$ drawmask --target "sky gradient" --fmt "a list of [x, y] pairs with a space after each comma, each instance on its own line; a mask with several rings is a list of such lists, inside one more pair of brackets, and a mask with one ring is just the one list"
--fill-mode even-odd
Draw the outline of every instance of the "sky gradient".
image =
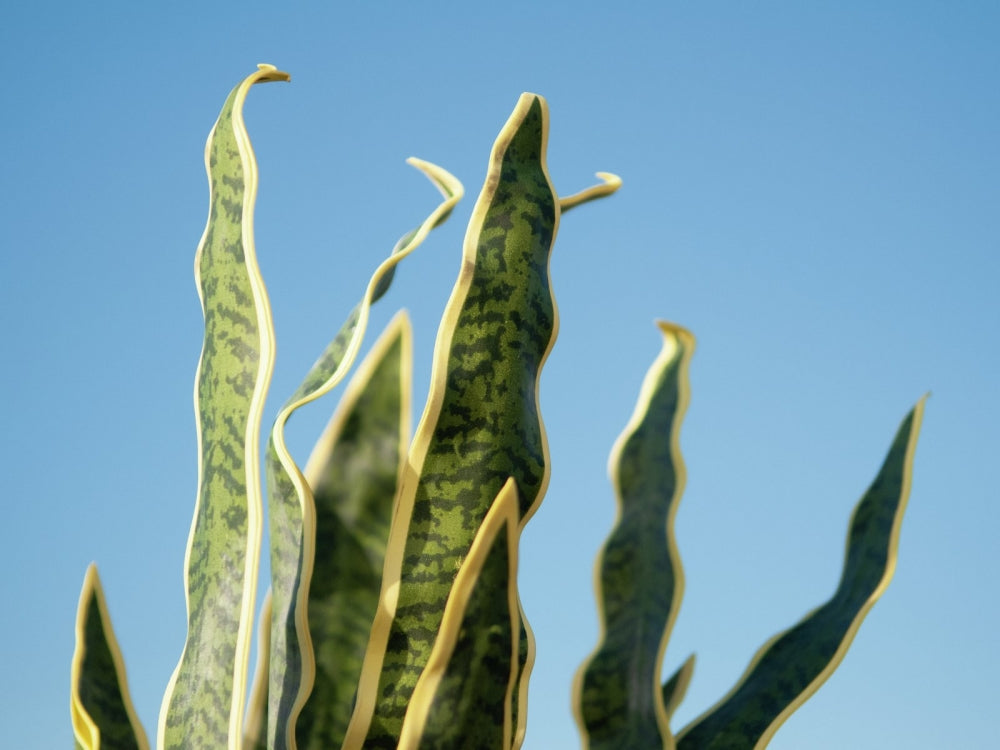
[[[521, 597], [539, 645], [529, 708], [528, 750], [578, 746], [569, 706], [570, 680], [598, 637], [591, 582], [593, 561], [615, 515], [605, 463], [660, 345], [654, 318], [683, 324], [697, 336], [690, 408], [680, 435], [689, 481], [675, 524], [687, 587], [664, 667], [669, 673], [696, 651], [694, 681], [674, 720], [676, 730], [728, 691], [760, 644], [827, 598], [839, 576], [849, 512], [877, 471], [900, 419], [930, 390], [895, 578], [865, 622], [840, 669], [773, 739], [773, 750], [989, 748], [995, 743], [996, 674], [1000, 671], [996, 465], [1000, 445], [997, 332], [1000, 327], [1000, 5], [984, 2], [784, 3], [503, 3], [173, 5], [22, 3], [5, 11], [0, 40], [5, 76], [0, 187], [0, 321], [7, 336], [2, 377], [6, 419], [0, 454], [8, 493], [0, 529], [5, 615], [0, 621], [0, 696], [10, 748], [70, 747], [68, 689], [75, 606], [87, 564], [97, 560], [140, 717], [150, 734], [184, 638], [183, 557], [197, 481], [192, 385], [201, 342], [201, 316], [191, 270], [207, 207], [203, 144], [227, 92], [261, 61], [291, 72], [292, 81], [251, 90], [245, 115], [258, 160], [257, 249], [275, 317], [278, 356], [265, 425], [339, 326], [391, 244], [437, 204], [437, 193], [403, 159], [413, 155], [441, 164], [465, 183], [466, 197], [450, 221], [401, 266], [393, 289], [375, 310], [368, 343], [401, 306], [415, 322], [417, 416], [426, 394], [435, 329], [457, 272], [464, 226], [482, 183], [491, 143], [523, 90], [545, 95], [551, 108], [549, 171], [561, 195], [588, 187], [596, 170], [620, 174], [620, 193], [564, 217], [551, 265], [562, 330], [540, 383], [553, 466], [549, 495], [522, 537]], [[335, 406], [328, 398], [293, 418], [289, 443], [301, 462]]]

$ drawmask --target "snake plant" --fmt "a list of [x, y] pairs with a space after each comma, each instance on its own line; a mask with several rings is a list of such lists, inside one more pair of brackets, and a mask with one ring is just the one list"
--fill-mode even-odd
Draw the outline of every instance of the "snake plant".
[[[548, 445], [539, 410], [539, 377], [559, 327], [549, 279], [549, 258], [563, 212], [616, 191], [619, 178], [599, 172], [602, 183], [565, 198], [556, 194], [547, 171], [548, 108], [543, 97], [524, 93], [497, 138], [465, 238], [459, 275], [437, 335], [429, 396], [411, 439], [411, 332], [405, 313], [396, 316], [348, 381], [338, 408], [303, 470], [288, 451], [284, 429], [293, 412], [342, 383], [357, 357], [372, 306], [387, 291], [397, 264], [447, 218], [464, 191], [454, 176], [431, 163], [410, 159], [443, 196], [421, 225], [404, 234], [375, 272], [347, 320], [275, 418], [261, 463], [260, 426], [276, 348], [268, 299], [257, 265], [252, 228], [258, 171], [241, 112], [253, 84], [290, 78], [264, 64], [231, 91], [206, 144], [205, 161], [210, 185], [209, 216], [194, 265], [206, 326], [195, 391], [199, 453], [198, 493], [185, 558], [187, 638], [163, 699], [156, 735], [159, 748], [301, 748], [518, 748], [523, 744], [534, 641], [517, 593], [519, 536], [544, 496], [550, 473]], [[865, 614], [891, 578], [923, 402], [904, 420], [879, 476], [854, 511], [841, 586], [831, 600], [760, 649], [743, 678], [722, 701], [675, 735], [669, 721], [692, 676], [693, 657], [661, 686], [661, 665], [684, 584], [672, 526], [685, 476], [677, 439], [688, 396], [688, 366], [694, 338], [678, 326], [660, 323], [665, 346], [646, 377], [635, 413], [611, 454], [611, 476], [621, 512], [597, 566], [602, 641], [576, 677], [574, 704], [585, 747], [597, 748], [759, 748], [836, 667]], [[150, 747], [129, 696], [125, 669], [95, 566], [89, 567], [80, 600], [71, 681], [71, 714], [76, 746], [88, 750]], [[265, 482], [271, 580], [257, 624], [258, 668], [251, 680], [249, 665], [264, 523]]]

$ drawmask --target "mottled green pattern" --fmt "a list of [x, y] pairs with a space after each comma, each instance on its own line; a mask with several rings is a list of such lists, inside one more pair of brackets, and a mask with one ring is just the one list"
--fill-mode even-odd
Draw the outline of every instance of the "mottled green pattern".
[[894, 569], [900, 522], [909, 491], [913, 454], [923, 407], [923, 401], [905, 417], [877, 477], [856, 506], [850, 523], [845, 564], [839, 586], [832, 598], [792, 628], [774, 638], [760, 650], [735, 688], [722, 701], [678, 734], [678, 750], [747, 750], [764, 747], [782, 721], [823, 683], [843, 657], [862, 618], [887, 585]]
[[198, 252], [196, 271], [205, 319], [205, 337], [196, 385], [200, 447], [200, 482], [187, 559], [188, 637], [170, 688], [161, 723], [162, 748], [236, 747], [245, 685], [249, 609], [254, 594], [261, 516], [257, 462], [246, 464], [247, 447], [255, 454], [263, 396], [270, 375], [271, 339], [269, 313], [250, 238], [256, 171], [240, 112], [247, 87], [258, 80], [277, 80], [262, 72], [248, 78], [229, 95], [210, 137], [207, 156], [211, 192], [209, 221]]
[[[522, 520], [533, 511], [546, 478], [546, 453], [536, 398], [538, 372], [555, 336], [555, 312], [549, 284], [548, 264], [558, 218], [557, 199], [547, 177], [544, 152], [547, 133], [547, 110], [543, 99], [525, 94], [498, 140], [466, 244], [466, 263], [475, 263], [462, 298], [464, 279], [460, 279], [437, 340], [448, 348], [445, 374], [438, 372], [429, 402], [441, 398], [440, 410], [420, 427], [430, 432], [409, 521], [397, 607], [382, 664], [375, 709], [364, 747], [394, 749], [411, 693], [433, 645], [453, 577], [490, 505], [509, 476], [515, 478], [520, 495]], [[475, 225], [477, 215], [483, 216], [477, 233]], [[440, 352], [436, 353], [436, 369], [441, 365]]]
[[288, 738], [288, 726], [300, 694], [303, 678], [304, 657], [296, 621], [298, 600], [302, 583], [304, 515], [298, 500], [298, 491], [289, 474], [283, 469], [275, 447], [274, 432], [266, 450], [272, 593], [272, 609], [267, 723], [268, 748], [282, 750], [290, 745]]
[[428, 750], [451, 748], [501, 749], [506, 747], [505, 724], [509, 727], [507, 694], [517, 673], [517, 665], [513, 663], [514, 636], [510, 603], [510, 588], [516, 585], [516, 568], [512, 569], [510, 536], [517, 533], [515, 524], [502, 524], [496, 533], [463, 612], [455, 612], [461, 619], [459, 635], [430, 705], [419, 746]]
[[672, 747], [660, 685], [662, 649], [677, 611], [684, 582], [673, 536], [672, 521], [683, 487], [684, 468], [676, 441], [688, 396], [687, 371], [694, 340], [687, 332], [663, 324], [664, 349], [646, 377], [636, 411], [612, 454], [612, 477], [619, 502], [619, 518], [600, 555], [598, 584], [603, 640], [586, 664], [577, 696], [587, 746], [593, 750], [648, 750]]
[[353, 362], [365, 332], [371, 304], [386, 292], [397, 264], [423, 242], [430, 230], [442, 223], [462, 195], [462, 185], [452, 176], [437, 166], [411, 158], [410, 163], [432, 181], [445, 198], [418, 227], [404, 235], [396, 244], [389, 256], [376, 270], [362, 298], [334, 339], [314, 364], [300, 386], [284, 405], [276, 418], [266, 454], [269, 520], [271, 547], [272, 615], [268, 723], [268, 739], [271, 750], [282, 750], [293, 745], [298, 717], [312, 683], [315, 667], [314, 655], [305, 631], [308, 626], [304, 612], [314, 560], [315, 510], [312, 493], [285, 445], [284, 430], [288, 419], [298, 408], [328, 392], [342, 379]]
[[405, 447], [402, 435], [408, 407], [409, 361], [404, 361], [404, 334], [409, 339], [409, 323], [404, 316], [385, 333], [352, 380], [329, 429], [318, 446], [307, 470], [316, 505], [316, 553], [309, 600], [309, 625], [316, 661], [316, 675], [313, 690], [295, 727], [299, 750], [323, 750], [340, 747], [351, 712], [371, 625], [376, 610], [400, 463]]
[[[100, 750], [146, 750], [148, 746], [141, 728], [133, 725], [129, 712], [130, 700], [127, 695], [127, 688], [120, 682], [114, 654], [116, 649], [110, 621], [104, 619], [96, 585], [86, 587], [78, 618], [82, 630], [78, 633], [77, 654], [78, 663], [72, 688], [74, 708], [83, 711], [97, 729]], [[96, 570], [91, 574], [96, 580]]]

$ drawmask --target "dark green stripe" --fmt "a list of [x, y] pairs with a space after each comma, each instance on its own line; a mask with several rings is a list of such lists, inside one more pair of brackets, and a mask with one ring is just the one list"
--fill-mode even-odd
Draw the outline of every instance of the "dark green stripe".
[[389, 637], [379, 685], [376, 709], [364, 747], [394, 749], [412, 690], [430, 653], [453, 578], [490, 506], [509, 476], [515, 478], [521, 499], [521, 516], [526, 516], [538, 500], [545, 474], [542, 431], [536, 404], [537, 373], [554, 337], [555, 309], [549, 286], [548, 264], [557, 222], [557, 201], [544, 168], [547, 112], [543, 100], [535, 96], [518, 111], [521, 121], [507, 124], [513, 131], [508, 143], [497, 151], [480, 201], [490, 201], [476, 244], [474, 273], [450, 339], [442, 405], [423, 461], [406, 544], [397, 610]]
[[847, 646], [857, 624], [891, 576], [899, 518], [905, 507], [909, 484], [910, 461], [917, 436], [921, 403], [904, 419], [876, 479], [856, 506], [850, 523], [845, 564], [839, 586], [831, 599], [774, 640], [756, 657], [732, 694], [681, 732], [678, 738], [678, 750], [740, 750], [753, 748], [768, 731], [773, 732], [781, 713], [811, 695], [826, 678], [839, 661], [838, 651]]

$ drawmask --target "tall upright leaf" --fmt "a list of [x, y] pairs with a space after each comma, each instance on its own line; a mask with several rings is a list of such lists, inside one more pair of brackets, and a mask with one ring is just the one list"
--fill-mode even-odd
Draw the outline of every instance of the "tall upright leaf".
[[196, 256], [195, 272], [205, 320], [205, 337], [196, 381], [195, 404], [198, 417], [199, 473], [197, 501], [185, 558], [185, 585], [188, 616], [187, 637], [180, 660], [171, 678], [161, 709], [158, 736], [161, 749], [202, 747], [238, 749], [242, 741], [242, 724], [262, 524], [262, 506], [258, 462], [260, 421], [273, 364], [273, 332], [268, 300], [256, 261], [253, 236], [253, 214], [257, 183], [257, 166], [241, 113], [249, 87], [258, 82], [288, 80], [290, 76], [266, 64], [231, 91], [206, 144], [205, 159], [210, 185], [210, 216]]
[[663, 656], [683, 592], [683, 573], [672, 527], [684, 484], [685, 470], [679, 447], [679, 429], [689, 398], [688, 368], [695, 341], [688, 331], [668, 323], [659, 322], [664, 347], [646, 376], [633, 416], [613, 448], [608, 468], [618, 503], [618, 519], [598, 559], [595, 576], [602, 635], [598, 647], [581, 668], [574, 685], [574, 708], [585, 746], [594, 750], [650, 750], [674, 747], [660, 680]]
[[148, 740], [136, 714], [128, 689], [124, 662], [113, 629], [96, 566], [91, 564], [87, 571], [79, 602], [76, 625], [76, 641], [71, 672], [71, 714], [76, 746], [88, 750], [149, 750]]
[[450, 748], [511, 748], [513, 739], [513, 699], [518, 673], [520, 618], [517, 590], [518, 506], [515, 482], [511, 479], [506, 483], [487, 514], [455, 578], [446, 606], [440, 629], [427, 663], [412, 694], [401, 732], [399, 750]]
[[[519, 516], [522, 527], [536, 509], [549, 479], [548, 451], [538, 409], [538, 379], [556, 334], [556, 312], [548, 276], [549, 259], [559, 222], [560, 203], [547, 174], [548, 111], [543, 98], [524, 93], [494, 144], [485, 185], [473, 211], [464, 244], [461, 272], [439, 327], [429, 398], [415, 436], [401, 483], [382, 582], [381, 601], [367, 650], [355, 708], [345, 740], [345, 748], [395, 748], [410, 697], [433, 647], [453, 578], [493, 500], [509, 477], [515, 477], [520, 501]], [[532, 652], [526, 628], [519, 637], [523, 654]]]
[[335, 414], [318, 442], [304, 472], [314, 495], [316, 511], [316, 555], [310, 587], [308, 616], [316, 663], [316, 681], [297, 724], [297, 745], [303, 750], [323, 750], [340, 747], [352, 709], [371, 623], [375, 615], [398, 478], [409, 440], [412, 360], [412, 334], [408, 317], [402, 312], [395, 317], [351, 378]]
[[461, 184], [448, 172], [430, 163], [411, 158], [408, 162], [421, 171], [437, 188], [444, 198], [422, 223], [399, 240], [388, 258], [379, 265], [369, 282], [364, 294], [334, 339], [314, 364], [297, 390], [284, 404], [276, 417], [266, 452], [269, 522], [271, 549], [272, 611], [268, 727], [268, 740], [271, 750], [296, 749], [295, 728], [297, 720], [314, 681], [315, 663], [307, 622], [307, 607], [314, 560], [315, 538], [315, 508], [311, 488], [288, 450], [285, 440], [285, 425], [297, 409], [327, 393], [340, 382], [353, 363], [366, 330], [371, 305], [386, 292], [397, 264], [424, 241], [429, 232], [445, 220], [464, 193]]
[[821, 686], [843, 659], [864, 617], [888, 586], [895, 568], [900, 528], [911, 485], [913, 459], [925, 402], [923, 398], [904, 419], [878, 474], [855, 508], [849, 525], [844, 568], [835, 595], [793, 627], [773, 637], [755, 655], [742, 677], [726, 696], [683, 729], [677, 736], [677, 750], [759, 750], [765, 747], [783, 722]]

